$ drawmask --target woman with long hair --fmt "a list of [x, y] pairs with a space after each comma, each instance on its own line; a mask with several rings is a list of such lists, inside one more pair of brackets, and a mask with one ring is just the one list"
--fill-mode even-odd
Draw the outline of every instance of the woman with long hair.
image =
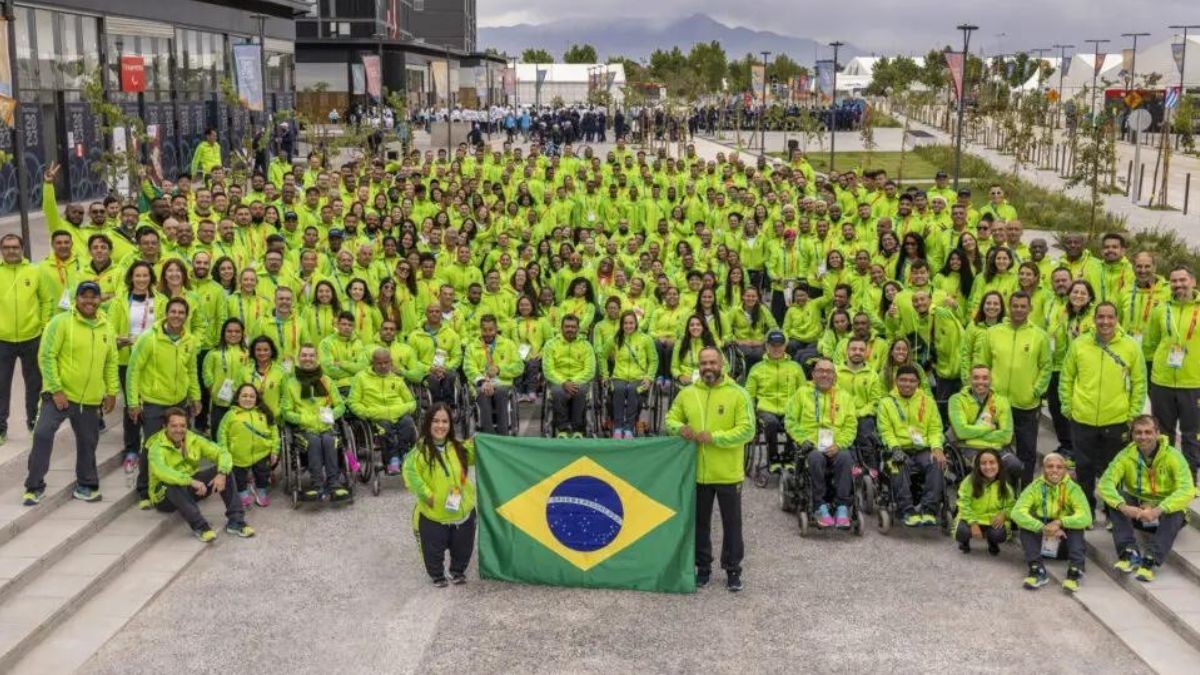
[[450, 407], [437, 402], [424, 418], [421, 433], [414, 450], [407, 454], [403, 469], [404, 484], [416, 498], [413, 520], [415, 534], [419, 540], [426, 571], [434, 585], [439, 588], [447, 586], [445, 559], [448, 551], [450, 558], [449, 572], [450, 582], [464, 584], [474, 544], [476, 522], [475, 505], [475, 487], [469, 478], [469, 468], [475, 464], [474, 444], [470, 440], [461, 442], [455, 438]]
[[222, 418], [235, 402], [235, 387], [244, 380], [250, 359], [244, 343], [245, 328], [236, 317], [227, 318], [221, 328], [219, 344], [205, 355], [201, 369], [202, 383], [209, 393], [210, 409], [209, 429], [219, 430]]
[[[132, 346], [141, 334], [153, 328], [164, 314], [162, 307], [155, 301], [155, 269], [150, 263], [138, 260], [132, 263], [126, 272], [124, 278], [125, 296], [111, 299], [108, 308], [109, 319], [112, 325], [118, 352], [118, 369], [119, 381], [125, 401], [128, 366]], [[131, 418], [126, 407], [126, 413], [123, 417], [123, 440], [125, 449], [124, 468], [126, 473], [131, 473], [137, 469], [141, 443], [140, 424]]]
[[1000, 544], [1007, 540], [1009, 535], [1008, 515], [1015, 503], [1015, 496], [998, 450], [984, 448], [975, 454], [971, 472], [960, 484], [958, 494], [958, 510], [955, 529], [955, 538], [962, 553], [969, 553], [971, 539], [986, 541], [988, 554], [995, 556], [1000, 552]]
[[701, 317], [710, 333], [720, 346], [725, 344], [731, 336], [728, 324], [717, 304], [715, 291], [711, 288], [704, 288], [697, 294], [694, 315]]
[[308, 334], [313, 341], [318, 344], [326, 337], [333, 334], [336, 330], [336, 319], [342, 310], [338, 296], [332, 283], [325, 278], [317, 282], [314, 292], [313, 303], [307, 314], [307, 324]]
[[997, 291], [989, 291], [983, 296], [978, 308], [974, 313], [964, 332], [961, 346], [960, 371], [960, 378], [962, 382], [969, 382], [970, 369], [975, 365], [974, 356], [977, 348], [985, 338], [988, 329], [1003, 322], [1006, 315], [1006, 307], [1002, 295]]
[[964, 251], [957, 248], [950, 251], [944, 264], [933, 280], [934, 292], [940, 291], [944, 293], [946, 297], [954, 301], [957, 315], [960, 319], [969, 316], [968, 303], [971, 298], [975, 277]]
[[704, 347], [718, 347], [717, 343], [703, 317], [698, 314], [693, 314], [687, 318], [684, 330], [679, 340], [675, 343], [671, 361], [671, 371], [676, 380], [685, 387], [693, 383], [699, 378], [699, 354]]
[[652, 338], [640, 331], [636, 314], [628, 310], [620, 314], [618, 332], [602, 349], [599, 360], [600, 372], [602, 381], [607, 380], [612, 394], [613, 438], [633, 439], [637, 419], [641, 406], [640, 394], [647, 391], [658, 369], [657, 352]]
[[991, 249], [988, 253], [984, 274], [975, 281], [970, 306], [972, 311], [976, 310], [984, 294], [993, 291], [999, 292], [1007, 305], [1009, 297], [1020, 287], [1015, 267], [1015, 258], [1011, 250], [1002, 246], [998, 246]]
[[765, 352], [765, 342], [767, 333], [777, 327], [774, 317], [760, 302], [759, 291], [755, 286], [745, 287], [742, 296], [741, 308], [731, 310], [728, 315], [732, 340], [745, 358], [745, 373], [761, 360]]

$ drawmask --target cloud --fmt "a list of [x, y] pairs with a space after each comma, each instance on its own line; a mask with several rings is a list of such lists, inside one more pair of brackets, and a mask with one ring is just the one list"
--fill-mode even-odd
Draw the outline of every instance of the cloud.
[[745, 11], [733, 13], [727, 0], [659, 0], [654, 3], [634, 3], [627, 0], [524, 0], [517, 11], [509, 3], [487, 0], [478, 4], [480, 26], [495, 26], [528, 23], [535, 24], [574, 18], [587, 19], [634, 15], [651, 19], [680, 18], [703, 12], [726, 24], [821, 40], [841, 39], [866, 50], [884, 54], [899, 53], [922, 54], [934, 47], [961, 44], [961, 35], [954, 26], [966, 20], [982, 27], [972, 36], [972, 51], [992, 54], [1046, 48], [1055, 43], [1083, 44], [1087, 38], [1108, 38], [1110, 52], [1129, 46], [1129, 39], [1119, 37], [1122, 32], [1149, 32], [1153, 34], [1139, 43], [1148, 45], [1171, 38], [1170, 24], [1200, 23], [1200, 10], [1194, 0], [1155, 0], [1149, 3], [1124, 0], [1016, 0], [1004, 3], [964, 0], [950, 5], [942, 0], [860, 0], [842, 3], [798, 3], [794, 0], [758, 0], [740, 5]]

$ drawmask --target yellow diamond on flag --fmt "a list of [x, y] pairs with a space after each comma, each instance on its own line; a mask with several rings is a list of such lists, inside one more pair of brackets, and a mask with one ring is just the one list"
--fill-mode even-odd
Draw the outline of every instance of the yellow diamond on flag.
[[588, 457], [581, 457], [513, 498], [495, 510], [498, 514], [535, 540], [581, 570], [587, 571], [625, 549], [676, 515], [675, 511], [657, 502]]

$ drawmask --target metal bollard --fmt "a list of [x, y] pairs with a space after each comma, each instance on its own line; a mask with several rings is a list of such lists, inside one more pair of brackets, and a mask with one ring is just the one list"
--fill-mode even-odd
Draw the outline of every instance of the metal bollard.
[[1188, 214], [1189, 201], [1190, 195], [1190, 180], [1191, 174], [1187, 173], [1185, 176], [1185, 187], [1183, 207], [1183, 214], [1186, 215]]
[[1139, 175], [1137, 187], [1137, 201], [1140, 201], [1142, 197], [1142, 190], [1144, 179], [1145, 168], [1145, 164], [1143, 162], [1139, 168]]
[[1133, 163], [1131, 159], [1128, 164], [1127, 170], [1126, 187], [1125, 196], [1128, 197], [1130, 193], [1132, 184], [1132, 171]]

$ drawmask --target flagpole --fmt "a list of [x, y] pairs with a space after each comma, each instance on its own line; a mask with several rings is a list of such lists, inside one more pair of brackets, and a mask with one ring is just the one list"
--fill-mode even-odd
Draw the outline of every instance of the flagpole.
[[966, 86], [967, 63], [970, 34], [973, 30], [977, 30], [978, 26], [964, 23], [957, 26], [957, 29], [963, 32], [962, 69], [957, 100], [957, 113], [956, 146], [954, 166], [954, 189], [957, 194], [959, 187], [961, 159], [963, 133], [964, 109], [963, 103]]
[[[1167, 112], [1168, 118], [1163, 121], [1166, 126], [1166, 133], [1163, 137], [1163, 175], [1160, 193], [1160, 205], [1165, 208], [1168, 204], [1169, 172], [1172, 130], [1168, 120], [1174, 117], [1174, 110], [1168, 108]], [[1186, 57], [1189, 29], [1195, 29], [1200, 28], [1200, 23], [1191, 25], [1175, 25], [1169, 26], [1170, 30], [1183, 30], [1183, 38], [1179, 65], [1179, 83], [1178, 96], [1176, 102], [1176, 108], [1182, 105], [1185, 94], [1185, 81]]]

